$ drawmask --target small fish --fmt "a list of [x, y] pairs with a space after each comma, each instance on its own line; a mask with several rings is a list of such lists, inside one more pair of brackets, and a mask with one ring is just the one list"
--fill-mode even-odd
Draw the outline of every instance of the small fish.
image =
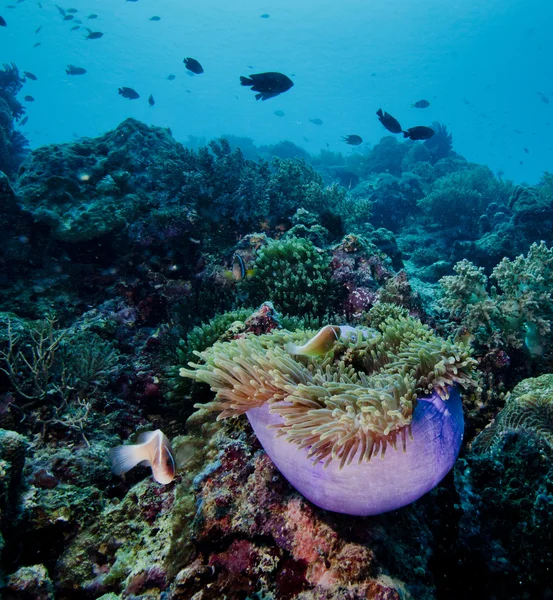
[[285, 113], [281, 110], [275, 110], [273, 114], [274, 114], [279, 117], [284, 117], [285, 115]]
[[58, 10], [63, 17], [64, 15], [65, 17], [66, 13], [65, 9], [64, 9], [58, 5], [55, 5]]
[[42, 27], [42, 25], [40, 26], [35, 30], [35, 34], [37, 34], [41, 31]]
[[125, 0], [128, 2], [136, 2], [139, 0]]
[[369, 334], [368, 329], [359, 329], [349, 326], [340, 326], [328, 325], [319, 330], [317, 334], [300, 347], [294, 343], [290, 342], [285, 345], [285, 350], [292, 355], [299, 355], [313, 357], [323, 356], [333, 348], [337, 342], [341, 340], [353, 343], [357, 341], [359, 332], [365, 339]]
[[1, 15], [0, 18], [0, 26], [5, 27], [7, 27], [7, 23], [3, 17]]
[[323, 122], [320, 118], [317, 118], [313, 119], [309, 119], [310, 122], [316, 125], [322, 125], [323, 123]]
[[80, 29], [80, 25], [73, 25], [75, 26], [71, 27], [70, 31], [75, 31], [79, 29]]
[[79, 19], [75, 19], [72, 21], [76, 24], [82, 24], [82, 21]]
[[65, 21], [73, 20], [74, 19], [74, 15], [70, 14], [68, 14], [64, 16], [63, 19]]
[[36, 100], [31, 96], [24, 96], [26, 97], [22, 99], [26, 101], [24, 102], [33, 102]]
[[528, 148], [524, 147], [523, 149], [525, 153], [529, 153], [529, 152]]
[[34, 74], [30, 72], [24, 71], [24, 75], [29, 79], [35, 81], [37, 80], [37, 78]]
[[347, 144], [356, 146], [362, 144], [363, 142], [362, 138], [358, 135], [353, 134], [351, 135], [344, 136], [343, 139], [346, 143]]
[[270, 15], [266, 13], [265, 13], [261, 15], [260, 14], [260, 18], [266, 19], [270, 18]]
[[160, 21], [161, 19], [161, 17], [157, 16], [153, 16], [149, 18], [149, 21]]
[[424, 126], [417, 126], [410, 128], [403, 132], [404, 138], [409, 138], [412, 140], [425, 140], [429, 139], [433, 136], [435, 132], [432, 128]]
[[379, 109], [376, 114], [377, 114], [379, 120], [384, 127], [389, 131], [396, 134], [402, 132], [402, 128], [399, 122], [393, 117], [386, 112]]
[[19, 124], [20, 126], [24, 126], [28, 121], [28, 116], [27, 116], [23, 117], [23, 118]]
[[148, 99], [148, 103], [150, 107], [153, 107], [155, 105], [155, 101], [153, 96], [151, 93]]
[[175, 79], [177, 77], [173, 74], [169, 74], [166, 78], [166, 79], [171, 81]]
[[236, 281], [240, 281], [244, 278], [246, 274], [246, 270], [245, 263], [242, 257], [239, 253], [235, 253], [233, 257], [232, 271], [233, 277]]
[[256, 100], [260, 100], [265, 101], [289, 90], [294, 84], [291, 79], [282, 73], [274, 72], [264, 72], [266, 73], [252, 74], [248, 77], [240, 76], [240, 82], [242, 86], [250, 86], [252, 91], [260, 92], [255, 95]]
[[412, 108], [424, 109], [430, 106], [430, 102], [424, 99], [422, 100], [420, 100], [411, 105]]
[[137, 99], [140, 97], [138, 93], [133, 89], [129, 87], [122, 87], [118, 89], [118, 93], [124, 97], [124, 98], [131, 99]]
[[78, 10], [74, 8], [70, 8], [66, 9], [67, 14], [68, 13], [70, 13], [74, 14], [78, 12]]
[[69, 64], [67, 67], [66, 72], [67, 75], [83, 75], [87, 73], [86, 69]]
[[122, 475], [141, 463], [151, 466], [154, 479], [160, 484], [169, 484], [175, 477], [175, 463], [173, 450], [169, 440], [160, 429], [140, 434], [136, 444], [118, 446], [110, 450], [110, 458], [112, 466], [112, 472], [116, 475]]
[[196, 60], [192, 58], [184, 58], [183, 61], [187, 70], [190, 71], [195, 74], [201, 74], [205, 71], [204, 70], [200, 63]]
[[96, 14], [90, 14], [87, 18], [87, 19], [92, 20], [98, 18], [98, 15]]
[[89, 35], [85, 36], [85, 39], [98, 39], [102, 37], [103, 37], [104, 34], [101, 32], [93, 32], [91, 29], [87, 28], [88, 34]]
[[339, 340], [340, 336], [340, 327], [329, 325], [320, 329], [318, 333], [304, 344], [300, 346], [292, 342], [288, 342], [285, 346], [285, 350], [290, 354], [314, 357], [322, 356], [331, 350]]
[[41, 46], [41, 42], [36, 42], [33, 46], [33, 48], [40, 46]]

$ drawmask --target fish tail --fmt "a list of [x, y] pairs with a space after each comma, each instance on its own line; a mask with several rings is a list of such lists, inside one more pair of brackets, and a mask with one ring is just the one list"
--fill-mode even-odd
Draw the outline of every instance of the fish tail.
[[408, 138], [410, 136], [409, 132], [405, 131], [402, 131], [404, 138]]
[[292, 342], [287, 342], [284, 347], [285, 351], [292, 355], [297, 355], [301, 353], [301, 348], [296, 344]]
[[240, 82], [242, 86], [250, 86], [254, 84], [253, 80], [247, 77], [241, 76], [240, 77]]
[[143, 461], [147, 459], [143, 450], [143, 448], [138, 445], [121, 445], [110, 450], [109, 455], [110, 456], [112, 472], [116, 475], [121, 475], [133, 468]]

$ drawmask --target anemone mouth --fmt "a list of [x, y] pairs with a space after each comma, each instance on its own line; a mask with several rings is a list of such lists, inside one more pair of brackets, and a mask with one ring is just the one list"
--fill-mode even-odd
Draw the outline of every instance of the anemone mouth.
[[180, 368], [180, 375], [207, 383], [215, 394], [215, 401], [197, 406], [220, 412], [218, 419], [239, 415], [268, 404], [272, 413], [279, 414], [280, 420], [271, 425], [277, 437], [285, 437], [315, 463], [323, 462], [326, 468], [334, 460], [342, 468], [356, 458], [358, 463], [368, 462], [375, 455], [384, 455], [388, 446], [406, 448], [417, 398], [433, 394], [443, 400], [447, 400], [451, 388], [457, 384], [466, 387], [474, 382], [472, 374], [475, 364], [468, 344], [439, 339], [427, 326], [410, 317], [387, 320], [369, 336], [360, 331], [357, 338], [339, 342], [322, 357], [291, 356], [285, 349], [287, 344], [308, 340], [314, 332], [281, 332], [218, 343], [198, 355], [202, 363], [189, 363], [192, 369]]

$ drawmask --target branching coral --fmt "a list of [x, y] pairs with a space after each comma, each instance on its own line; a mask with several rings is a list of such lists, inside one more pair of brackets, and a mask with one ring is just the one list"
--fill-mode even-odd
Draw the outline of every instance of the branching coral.
[[512, 261], [505, 257], [493, 270], [491, 277], [497, 281], [497, 288], [493, 287], [488, 291], [488, 280], [482, 269], [465, 260], [455, 266], [456, 275], [442, 278], [440, 282], [444, 291], [442, 305], [449, 310], [452, 317], [456, 318], [474, 334], [481, 343], [491, 346], [501, 345], [519, 348], [525, 345], [532, 355], [541, 355], [549, 333], [553, 316], [551, 293], [553, 286], [553, 251], [542, 242], [532, 244], [526, 256], [520, 255]]
[[466, 169], [449, 174], [435, 181], [429, 194], [418, 201], [418, 205], [429, 217], [433, 221], [440, 225], [450, 227], [454, 224], [458, 231], [458, 236], [467, 239], [476, 238], [479, 234], [479, 217], [486, 212], [488, 205], [495, 201], [498, 205], [506, 205], [512, 190], [511, 184], [500, 181], [495, 178], [489, 168], [482, 166], [472, 166]]
[[278, 426], [279, 433], [301, 448], [309, 447], [308, 458], [329, 462], [336, 458], [342, 467], [356, 456], [359, 463], [370, 460], [371, 456], [385, 452], [387, 446], [406, 445], [415, 402], [418, 396], [436, 393], [446, 400], [452, 385], [470, 386], [474, 381], [475, 362], [468, 345], [440, 339], [426, 326], [415, 318], [386, 319], [371, 335], [359, 331], [356, 340], [339, 344], [322, 358], [294, 358], [285, 351], [284, 345], [291, 340], [302, 344], [315, 332], [281, 332], [216, 344], [198, 355], [203, 361], [198, 364], [190, 363], [192, 369], [181, 368], [179, 375], [207, 383], [216, 394], [215, 401], [205, 406], [211, 410], [222, 411], [218, 418], [234, 416], [269, 403], [273, 412], [279, 414], [283, 420]]

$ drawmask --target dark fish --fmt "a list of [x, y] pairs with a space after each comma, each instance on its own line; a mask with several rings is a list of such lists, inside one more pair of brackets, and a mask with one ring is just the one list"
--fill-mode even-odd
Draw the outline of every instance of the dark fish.
[[82, 75], [87, 73], [86, 69], [69, 64], [67, 67], [66, 72], [67, 75]]
[[309, 119], [310, 122], [316, 125], [322, 125], [323, 123], [323, 121], [321, 119], [317, 118], [313, 119]]
[[28, 95], [24, 97], [24, 100], [28, 102], [33, 102], [35, 101], [34, 97], [33, 97], [29, 95]]
[[529, 153], [529, 150], [525, 147], [523, 148], [524, 152]]
[[260, 14], [260, 18], [266, 19], [270, 17], [270, 15], [266, 13], [265, 13], [261, 15]]
[[34, 74], [30, 72], [24, 71], [24, 75], [29, 79], [35, 81], [37, 80], [37, 78]]
[[41, 42], [36, 42], [33, 46], [33, 48], [37, 47], [41, 45]]
[[377, 114], [379, 120], [384, 127], [389, 131], [393, 133], [402, 133], [402, 128], [399, 122], [393, 117], [386, 112], [379, 109], [376, 114]]
[[411, 105], [411, 107], [422, 109], [427, 108], [429, 105], [430, 107], [430, 102], [424, 99], [422, 100], [420, 100]]
[[82, 21], [79, 19], [74, 19], [74, 21], [73, 22], [77, 24], [82, 24]]
[[166, 77], [167, 80], [171, 80], [171, 81], [175, 79], [177, 77], [173, 74], [171, 74]]
[[240, 76], [240, 82], [242, 86], [251, 86], [252, 91], [260, 92], [255, 95], [256, 100], [260, 99], [264, 101], [289, 90], [294, 84], [290, 78], [283, 74], [276, 72], [265, 72], [267, 73], [252, 74], [248, 77]]
[[404, 138], [409, 138], [412, 140], [425, 140], [429, 139], [433, 136], [435, 132], [432, 128], [424, 126], [417, 126], [410, 128], [403, 132]]
[[200, 63], [196, 60], [192, 58], [184, 58], [183, 61], [187, 70], [188, 70], [195, 74], [200, 74], [204, 72], [204, 70]]
[[5, 27], [7, 27], [7, 24], [4, 18], [0, 16], [0, 26]]
[[66, 13], [65, 9], [64, 9], [58, 5], [55, 5], [58, 10], [63, 17], [64, 15], [65, 17]]
[[71, 28], [70, 30], [72, 31], [75, 31], [79, 29], [80, 29], [80, 25], [76, 25], [72, 27]]
[[150, 107], [154, 106], [155, 105], [155, 101], [153, 96], [151, 93], [148, 99], [148, 103]]
[[78, 12], [78, 10], [74, 8], [70, 8], [66, 9], [67, 14], [68, 13], [70, 13], [74, 14]]
[[274, 114], [279, 117], [284, 117], [285, 115], [285, 113], [281, 110], [276, 110], [275, 109]]
[[39, 26], [35, 31], [35, 34], [37, 34], [41, 31], [42, 27], [43, 26]]
[[158, 16], [153, 16], [149, 18], [149, 21], [159, 21], [162, 19]]
[[136, 2], [139, 0], [125, 0], [128, 2]]
[[73, 20], [74, 19], [74, 15], [70, 14], [68, 14], [64, 16], [63, 19], [65, 21]]
[[352, 134], [354, 135], [348, 135], [344, 137], [343, 138], [343, 139], [347, 144], [356, 146], [361, 144], [363, 142], [362, 138], [358, 135]]
[[99, 16], [96, 14], [90, 14], [87, 18], [87, 19], [91, 20], [94, 19], [95, 19]]
[[98, 39], [102, 37], [103, 37], [104, 34], [101, 32], [94, 32], [88, 28], [86, 28], [88, 32], [88, 35], [84, 37], [86, 38], [84, 39]]
[[133, 89], [129, 87], [122, 87], [118, 89], [118, 93], [124, 97], [124, 98], [133, 99], [137, 99], [140, 97], [138, 93]]
[[20, 126], [24, 126], [28, 121], [28, 116], [27, 116], [23, 117], [23, 118], [19, 124]]

